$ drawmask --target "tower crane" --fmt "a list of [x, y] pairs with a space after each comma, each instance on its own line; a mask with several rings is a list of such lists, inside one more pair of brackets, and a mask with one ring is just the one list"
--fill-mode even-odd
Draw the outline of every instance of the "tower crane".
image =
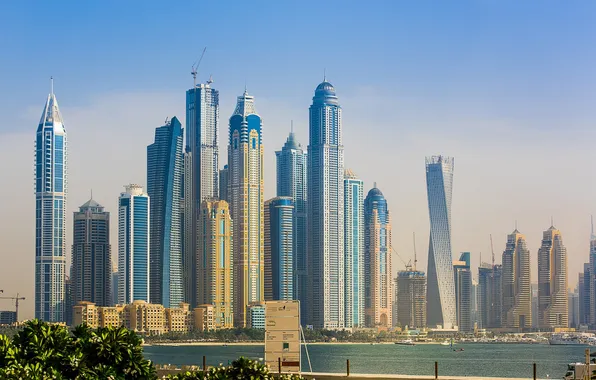
[[403, 263], [404, 264], [407, 271], [410, 271], [412, 267], [411, 262], [411, 260], [408, 260], [410, 261], [406, 263], [405, 261], [399, 254], [391, 244], [391, 248], [393, 251], [397, 256]]
[[491, 251], [492, 257], [492, 265], [494, 269], [495, 261], [495, 257], [493, 243], [492, 234], [490, 234]]
[[197, 61], [192, 65], [191, 74], [193, 77], [194, 81], [194, 85], [196, 88], [196, 79], [198, 71], [198, 69], [200, 65], [206, 50], [206, 46], [203, 50], [201, 55], [198, 61]]
[[[5, 297], [0, 297], [0, 299], [10, 299], [15, 301], [15, 318], [18, 322], [18, 315], [19, 301], [27, 299], [24, 297], [20, 297], [18, 293], [17, 293], [16, 297], [9, 297], [3, 296]], [[3, 293], [3, 291], [0, 291], [1, 292]]]

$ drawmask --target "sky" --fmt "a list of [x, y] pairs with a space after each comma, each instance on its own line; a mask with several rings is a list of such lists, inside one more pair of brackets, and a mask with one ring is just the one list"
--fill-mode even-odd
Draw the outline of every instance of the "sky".
[[[68, 134], [68, 252], [72, 239], [72, 213], [92, 195], [111, 212], [113, 261], [117, 254], [117, 198], [126, 183], [146, 184], [146, 146], [153, 142], [154, 129], [175, 115], [184, 123], [185, 91], [192, 87], [191, 66], [208, 47], [198, 73], [201, 82], [213, 75], [213, 86], [220, 91], [220, 167], [227, 163], [227, 127], [237, 96], [247, 87], [263, 120], [266, 198], [275, 196], [275, 151], [282, 148], [293, 120], [296, 136], [306, 149], [308, 142], [308, 107], [324, 72], [335, 87], [343, 110], [343, 133], [346, 165], [364, 180], [367, 191], [376, 182], [387, 198], [393, 222], [394, 273], [414, 258], [413, 232], [416, 236], [418, 268], [426, 271], [429, 231], [424, 156], [443, 154], [455, 158], [452, 212], [453, 257], [470, 250], [474, 269], [482, 261], [490, 261], [492, 233], [496, 263], [500, 263], [507, 237], [516, 226], [525, 235], [531, 252], [533, 283], [537, 277], [537, 253], [543, 233], [553, 223], [561, 231], [568, 250], [569, 287], [573, 289], [589, 251], [590, 217], [596, 210], [593, 160], [596, 114], [595, 2], [481, 0], [471, 1], [258, 1], [85, 1], [24, 1], [0, 2], [0, 179], [0, 287], [6, 296], [19, 293], [27, 298], [21, 305], [21, 318], [34, 317], [34, 207], [33, 166], [35, 133], [53, 75], [55, 91]], [[9, 301], [0, 299], [0, 310], [13, 309]]]

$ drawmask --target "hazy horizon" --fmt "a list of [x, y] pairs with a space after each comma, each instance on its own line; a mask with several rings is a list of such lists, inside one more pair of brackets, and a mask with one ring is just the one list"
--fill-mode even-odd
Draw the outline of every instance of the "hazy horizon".
[[[480, 261], [491, 262], [490, 233], [493, 237], [496, 262], [500, 263], [507, 236], [516, 226], [526, 236], [532, 262], [532, 282], [536, 282], [537, 256], [543, 233], [553, 223], [561, 231], [568, 254], [569, 287], [573, 289], [589, 253], [590, 217], [595, 211], [596, 180], [589, 175], [596, 117], [596, 54], [589, 49], [596, 35], [596, 2], [558, 3], [477, 0], [443, 3], [428, 1], [378, 1], [352, 7], [340, 2], [271, 3], [203, 4], [120, 3], [113, 1], [92, 4], [73, 2], [48, 3], [33, 1], [0, 4], [0, 36], [0, 48], [7, 53], [0, 62], [4, 91], [0, 95], [0, 109], [5, 121], [0, 127], [1, 188], [0, 250], [0, 285], [5, 297], [19, 293], [27, 298], [20, 307], [21, 318], [34, 317], [34, 206], [33, 169], [35, 133], [53, 75], [55, 92], [68, 135], [68, 180], [67, 247], [69, 264], [72, 235], [72, 213], [92, 196], [111, 213], [112, 260], [117, 258], [117, 198], [127, 183], [146, 184], [146, 147], [153, 142], [155, 128], [176, 115], [185, 126], [185, 91], [192, 87], [191, 66], [208, 46], [197, 79], [204, 83], [213, 74], [214, 86], [220, 93], [219, 167], [227, 163], [227, 128], [236, 100], [246, 85], [263, 120], [263, 144], [265, 148], [265, 198], [275, 197], [275, 152], [284, 145], [292, 119], [297, 139], [306, 150], [308, 143], [308, 108], [325, 69], [328, 80], [335, 86], [342, 107], [345, 162], [365, 183], [365, 196], [375, 181], [386, 197], [392, 218], [393, 246], [406, 262], [413, 258], [412, 232], [416, 233], [418, 268], [426, 271], [429, 229], [424, 157], [441, 154], [455, 158], [452, 213], [453, 260], [463, 251], [471, 251], [474, 278]], [[394, 254], [393, 271], [402, 270], [405, 264]], [[0, 310], [14, 310], [9, 300], [0, 300]]]

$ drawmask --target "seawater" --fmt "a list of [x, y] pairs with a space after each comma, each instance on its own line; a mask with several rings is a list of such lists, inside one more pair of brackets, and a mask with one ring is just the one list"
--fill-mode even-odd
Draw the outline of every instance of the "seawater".
[[[586, 346], [554, 346], [539, 344], [495, 344], [461, 343], [452, 347], [433, 344], [406, 346], [391, 344], [308, 344], [308, 351], [313, 372], [331, 372], [346, 373], [346, 359], [350, 360], [351, 373], [422, 375], [434, 376], [434, 362], [438, 361], [439, 375], [489, 377], [502, 377], [533, 378], [533, 363], [537, 363], [537, 377], [542, 378], [560, 379], [564, 375], [568, 363], [584, 361]], [[264, 347], [260, 345], [232, 345], [222, 346], [145, 346], [145, 356], [157, 364], [190, 365], [201, 365], [203, 354], [209, 366], [225, 365], [241, 356], [256, 359], [264, 357]], [[302, 357], [302, 371], [310, 371], [304, 347]]]

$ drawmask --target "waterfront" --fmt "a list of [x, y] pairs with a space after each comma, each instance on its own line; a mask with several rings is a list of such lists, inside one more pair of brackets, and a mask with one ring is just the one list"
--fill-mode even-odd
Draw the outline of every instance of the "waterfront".
[[[583, 361], [585, 346], [553, 346], [542, 344], [497, 344], [464, 343], [454, 346], [464, 351], [453, 351], [449, 346], [431, 345], [404, 346], [392, 344], [329, 344], [308, 345], [313, 372], [346, 372], [346, 358], [350, 360], [352, 373], [421, 375], [434, 375], [434, 361], [439, 362], [439, 375], [459, 376], [532, 378], [532, 363], [537, 363], [537, 374], [539, 378], [562, 378], [569, 362]], [[263, 357], [265, 348], [261, 345], [213, 345], [169, 346], [154, 345], [145, 347], [145, 356], [157, 364], [190, 365], [201, 365], [202, 355], [206, 356], [207, 364], [211, 366], [225, 364], [241, 356], [257, 359]], [[303, 371], [309, 371], [305, 353], [303, 348]]]

